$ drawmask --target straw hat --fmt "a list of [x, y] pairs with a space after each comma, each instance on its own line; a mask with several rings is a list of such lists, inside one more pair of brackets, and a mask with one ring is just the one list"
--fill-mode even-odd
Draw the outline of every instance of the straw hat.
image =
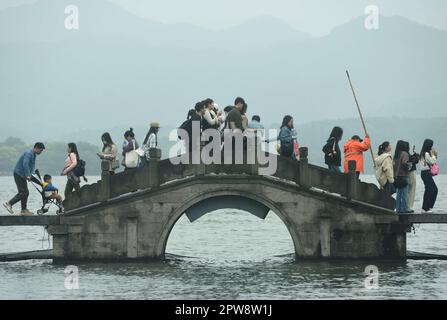
[[159, 122], [151, 122], [150, 125], [150, 127], [156, 128], [160, 128], [160, 126]]

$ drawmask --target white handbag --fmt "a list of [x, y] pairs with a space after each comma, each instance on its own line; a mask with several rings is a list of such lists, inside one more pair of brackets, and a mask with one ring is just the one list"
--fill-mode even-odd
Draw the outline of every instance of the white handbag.
[[[140, 156], [135, 148], [134, 149], [126, 153], [125, 156], [125, 167], [128, 168], [137, 168], [139, 164], [139, 160]], [[135, 145], [133, 146], [135, 147]]]

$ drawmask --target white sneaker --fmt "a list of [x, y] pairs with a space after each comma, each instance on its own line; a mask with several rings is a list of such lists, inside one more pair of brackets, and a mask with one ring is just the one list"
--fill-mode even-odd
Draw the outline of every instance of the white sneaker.
[[433, 210], [427, 210], [429, 211], [422, 210], [421, 213], [424, 214], [433, 214], [434, 213]]
[[12, 207], [9, 203], [10, 202], [7, 202], [3, 204], [3, 205], [7, 211], [11, 214], [14, 214], [14, 211]]

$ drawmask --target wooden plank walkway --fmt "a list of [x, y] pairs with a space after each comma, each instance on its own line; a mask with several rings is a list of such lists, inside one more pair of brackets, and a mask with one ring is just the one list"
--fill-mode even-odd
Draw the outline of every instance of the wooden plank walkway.
[[10, 262], [14, 261], [31, 260], [44, 260], [53, 259], [53, 252], [52, 248], [47, 250], [41, 250], [25, 252], [7, 253], [0, 253], [0, 262]]
[[399, 221], [402, 223], [428, 224], [440, 224], [447, 223], [447, 214], [441, 213], [443, 214], [434, 213], [432, 214], [399, 214]]
[[31, 216], [9, 215], [0, 216], [0, 226], [46, 226], [51, 224], [55, 224], [59, 222], [60, 216], [52, 215], [44, 215], [40, 216], [36, 215]]

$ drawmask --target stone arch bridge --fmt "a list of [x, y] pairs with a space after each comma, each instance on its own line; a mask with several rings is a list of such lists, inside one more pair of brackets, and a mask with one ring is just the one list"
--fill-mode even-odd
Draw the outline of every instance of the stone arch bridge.
[[361, 182], [355, 176], [355, 163], [350, 164], [351, 171], [347, 174], [335, 173], [323, 168], [309, 164], [307, 160], [307, 149], [302, 148], [300, 162], [278, 157], [278, 168], [273, 176], [258, 176], [259, 164], [223, 165], [187, 164], [175, 165], [168, 159], [160, 161], [160, 150], [151, 150], [152, 158], [148, 167], [111, 175], [105, 162], [101, 180], [93, 184], [84, 186], [65, 201], [66, 213], [50, 224], [48, 230], [53, 236], [54, 259], [90, 259], [94, 260], [151, 259], [163, 259], [170, 232], [178, 219], [185, 213], [192, 222], [208, 212], [223, 208], [232, 208], [245, 210], [263, 219], [271, 211], [278, 215], [287, 228], [293, 241], [297, 258], [406, 258], [406, 233], [410, 224], [399, 224], [399, 218], [393, 211], [395, 199], [374, 185]]

